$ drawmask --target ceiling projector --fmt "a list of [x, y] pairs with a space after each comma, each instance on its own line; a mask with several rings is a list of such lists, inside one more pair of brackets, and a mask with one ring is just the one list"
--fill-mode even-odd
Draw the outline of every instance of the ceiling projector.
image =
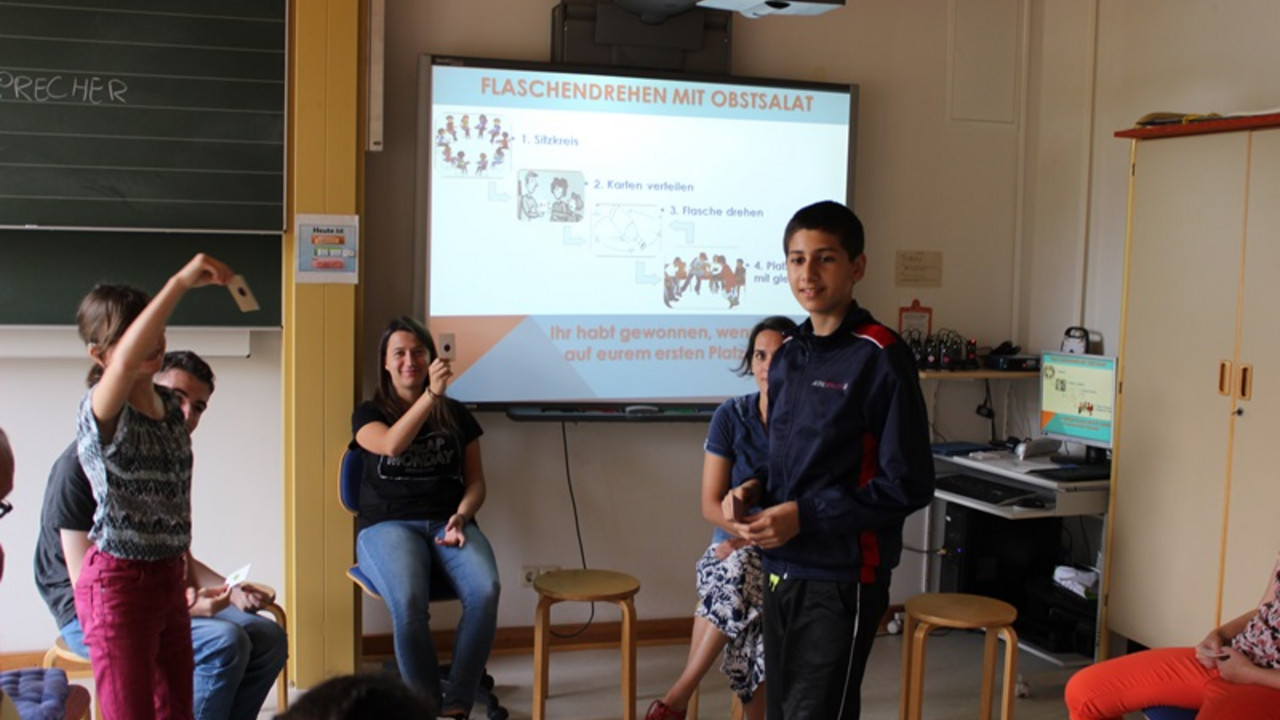
[[735, 11], [749, 18], [756, 18], [772, 15], [818, 15], [845, 5], [845, 0], [767, 0], [763, 2], [759, 0], [698, 0], [697, 5], [702, 8]]

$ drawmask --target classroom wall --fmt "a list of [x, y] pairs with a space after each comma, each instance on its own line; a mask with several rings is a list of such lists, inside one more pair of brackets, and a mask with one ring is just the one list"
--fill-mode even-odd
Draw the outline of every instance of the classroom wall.
[[[1064, 326], [1081, 323], [1099, 332], [1105, 352], [1116, 353], [1128, 145], [1110, 135], [1146, 112], [1256, 110], [1280, 106], [1274, 72], [1280, 52], [1272, 37], [1280, 22], [1280, 6], [1268, 0], [1109, 0], [849, 0], [848, 6], [817, 18], [733, 19], [733, 62], [739, 74], [850, 82], [863, 87], [856, 206], [868, 226], [870, 269], [859, 295], [886, 322], [914, 297], [935, 308], [935, 327], [951, 327], [991, 344], [1010, 338], [1031, 350], [1056, 347]], [[637, 603], [641, 619], [687, 616], [694, 600], [692, 565], [710, 536], [695, 507], [704, 425], [576, 425], [563, 428], [587, 562], [633, 572], [644, 582]], [[385, 319], [412, 308], [414, 76], [417, 54], [427, 52], [539, 60], [549, 58], [551, 0], [476, 0], [464, 3], [387, 0], [386, 151], [368, 156], [363, 348], [366, 384], [372, 376], [374, 344]], [[250, 358], [215, 358], [220, 387], [196, 438], [196, 554], [227, 571], [251, 560], [257, 577], [282, 588], [279, 334], [255, 332]], [[34, 542], [39, 501], [48, 466], [69, 440], [85, 367], [79, 359], [42, 360], [13, 357], [9, 336], [0, 335], [0, 424], [11, 434], [19, 458], [14, 513], [0, 523], [9, 564], [0, 591], [0, 653], [43, 650], [56, 632], [24, 568]], [[484, 455], [491, 495], [479, 519], [495, 545], [505, 586], [499, 624], [525, 627], [533, 621], [534, 593], [518, 584], [521, 565], [575, 565], [579, 557], [559, 424], [519, 424], [485, 413]], [[982, 437], [988, 429], [972, 412], [983, 392], [980, 383], [937, 383], [925, 390], [936, 404], [938, 427], [953, 437]], [[927, 292], [894, 288], [888, 268], [898, 248], [944, 252], [944, 286]], [[1008, 82], [1015, 82], [1014, 122], [976, 122], [954, 116], [956, 79], [965, 91], [1007, 100]], [[965, 70], [991, 58], [964, 58], [975, 43], [1000, 50], [1005, 63], [976, 84]], [[920, 564], [910, 556], [895, 577], [895, 602], [919, 589]], [[365, 630], [379, 633], [388, 627], [379, 605], [368, 603]], [[1013, 408], [1034, 401], [1034, 389], [1010, 382]], [[1009, 429], [1025, 435], [1031, 426], [1024, 414], [1009, 419]], [[570, 621], [578, 608], [557, 608], [557, 621]], [[907, 544], [924, 542], [916, 521]], [[597, 618], [617, 619], [601, 606]]]
[[[821, 18], [733, 19], [733, 64], [737, 74], [854, 83], [862, 86], [855, 204], [867, 226], [871, 270], [858, 295], [883, 319], [896, 324], [897, 308], [916, 297], [935, 308], [935, 327], [953, 327], [995, 344], [1012, 333], [1013, 215], [1016, 202], [1017, 108], [1010, 100], [1020, 83], [1021, 4], [1001, 2], [970, 17], [997, 21], [998, 38], [971, 24], [966, 40], [989, 40], [1010, 51], [996, 91], [1005, 97], [1004, 122], [963, 122], [948, 118], [949, 6], [934, 2], [857, 2]], [[644, 583], [637, 601], [640, 618], [686, 617], [694, 601], [692, 564], [708, 543], [709, 529], [696, 508], [704, 425], [579, 425], [566, 427], [588, 564], [634, 572]], [[376, 339], [386, 318], [412, 305], [412, 278], [403, 261], [412, 254], [415, 93], [415, 60], [421, 52], [533, 60], [549, 60], [552, 2], [487, 1], [463, 5], [390, 0], [387, 4], [385, 150], [367, 160], [367, 274], [364, 320], [366, 385], [373, 383]], [[575, 565], [578, 559], [558, 425], [516, 424], [499, 415], [485, 414], [485, 464], [491, 492], [480, 519], [495, 546], [505, 587], [500, 614], [501, 625], [528, 625], [532, 620], [536, 595], [517, 583], [521, 565]], [[894, 290], [890, 274], [895, 250], [937, 250], [945, 252], [945, 287], [927, 292]], [[968, 407], [949, 427], [956, 434], [973, 432], [969, 420], [983, 388], [966, 386], [935, 389], [938, 407]], [[896, 603], [919, 589], [923, 570], [920, 555], [906, 555], [893, 593]], [[387, 627], [382, 607], [366, 605], [365, 629]], [[922, 517], [912, 520], [909, 545], [924, 545]]]
[[[194, 555], [223, 574], [252, 562], [250, 578], [280, 589], [284, 588], [280, 430], [280, 333], [275, 330], [249, 333], [249, 357], [216, 357], [210, 352], [203, 352], [216, 373], [215, 391], [193, 439], [195, 458], [192, 495]], [[58, 634], [56, 625], [36, 590], [31, 567], [44, 489], [51, 463], [75, 439], [75, 418], [89, 364], [87, 356], [67, 352], [56, 358], [13, 358], [26, 334], [0, 331], [0, 424], [10, 436], [17, 459], [16, 487], [10, 498], [16, 509], [0, 523], [0, 538], [6, 551], [6, 570], [0, 586], [0, 653], [46, 650]], [[78, 342], [73, 328], [65, 329], [65, 339], [73, 348]], [[175, 339], [187, 346], [182, 333], [170, 333], [170, 349], [176, 349]], [[201, 293], [215, 290], [195, 291], [183, 302], [198, 302]]]

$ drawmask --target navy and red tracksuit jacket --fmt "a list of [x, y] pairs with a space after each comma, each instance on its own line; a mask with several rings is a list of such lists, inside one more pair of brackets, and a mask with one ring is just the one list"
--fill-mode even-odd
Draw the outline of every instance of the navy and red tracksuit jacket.
[[785, 578], [845, 582], [885, 581], [900, 559], [904, 519], [930, 502], [934, 491], [934, 474], [926, 407], [921, 393], [915, 359], [908, 345], [854, 302], [837, 332], [816, 337], [810, 320], [790, 333], [771, 362], [768, 390], [769, 471], [762, 505], [768, 506], [794, 500], [799, 507], [800, 533], [783, 546], [764, 552], [764, 570]]

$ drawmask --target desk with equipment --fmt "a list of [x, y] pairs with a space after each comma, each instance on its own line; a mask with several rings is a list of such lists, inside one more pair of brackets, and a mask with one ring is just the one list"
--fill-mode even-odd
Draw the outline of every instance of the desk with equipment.
[[1059, 666], [1087, 665], [1096, 655], [1098, 609], [1096, 599], [1075, 594], [1054, 581], [1061, 559], [1064, 519], [1085, 516], [1105, 516], [1110, 488], [1110, 479], [1069, 481], [1047, 479], [1035, 472], [1059, 467], [1045, 458], [1018, 459], [1012, 452], [986, 452], [976, 457], [936, 455], [937, 488], [931, 513], [929, 546], [946, 549], [929, 575], [932, 589], [997, 597], [1018, 608], [1017, 628], [1022, 649]]
[[[1113, 357], [1046, 352], [1042, 358], [1040, 424], [1044, 437], [1021, 444], [1017, 452], [993, 448], [971, 448], [962, 443], [941, 443], [935, 446], [936, 500], [931, 513], [929, 547], [941, 547], [941, 559], [929, 574], [930, 586], [945, 592], [964, 592], [1000, 598], [1019, 609], [1017, 628], [1023, 649], [1060, 665], [1086, 664], [1097, 654], [1097, 599], [1071, 589], [1058, 575], [1068, 575], [1074, 580], [1091, 572], [1072, 569], [1065, 518], [1106, 517], [1110, 487], [1108, 450], [1111, 446], [1112, 413], [1115, 402], [1116, 365]], [[1047, 454], [1057, 448], [1061, 439], [1085, 445], [1084, 455]], [[1086, 552], [1091, 564], [1101, 553]], [[1098, 548], [1085, 540], [1087, 550]]]

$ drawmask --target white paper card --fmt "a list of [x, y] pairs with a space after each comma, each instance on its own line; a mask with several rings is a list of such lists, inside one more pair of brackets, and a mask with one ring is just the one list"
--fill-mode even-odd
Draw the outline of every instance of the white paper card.
[[246, 565], [234, 571], [225, 578], [225, 585], [232, 587], [243, 583], [247, 578], [252, 564], [246, 564]]

